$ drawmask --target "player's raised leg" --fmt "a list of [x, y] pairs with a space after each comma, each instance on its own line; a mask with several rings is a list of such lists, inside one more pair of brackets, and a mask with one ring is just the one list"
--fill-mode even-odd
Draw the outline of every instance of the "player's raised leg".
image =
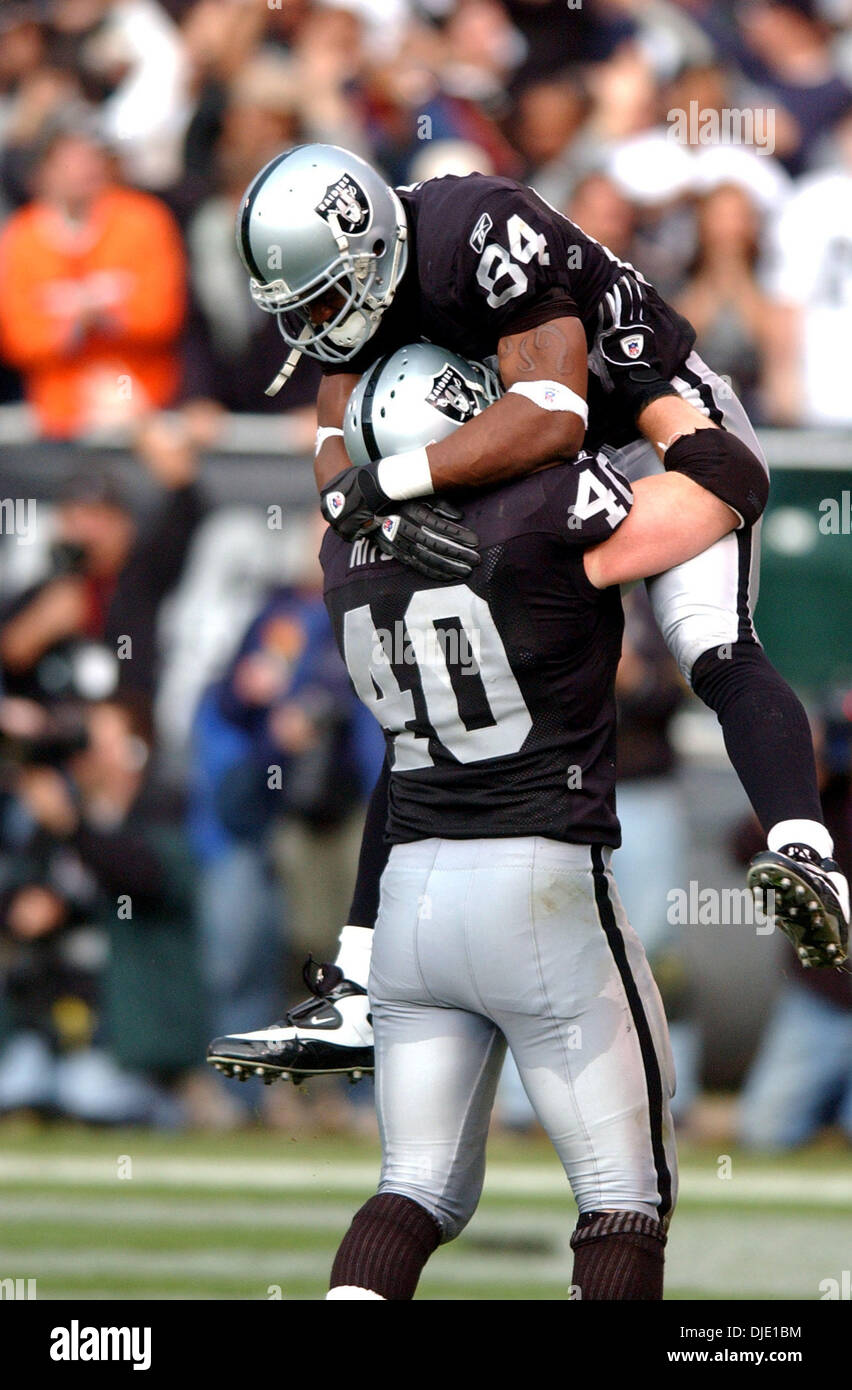
[[[673, 384], [683, 396], [661, 398], [648, 407], [641, 420], [643, 430], [666, 445], [678, 426], [688, 428], [693, 408], [703, 410], [707, 424], [724, 425], [724, 429], [701, 429], [680, 436], [665, 452], [665, 466], [670, 468], [672, 452], [677, 449], [676, 469], [705, 484], [744, 518], [745, 523], [693, 558], [647, 582], [657, 622], [685, 678], [697, 694], [717, 715], [730, 759], [767, 835], [767, 848], [750, 866], [748, 883], [764, 897], [771, 888], [774, 898], [765, 903], [794, 945], [804, 966], [840, 964], [847, 954], [850, 890], [833, 857], [833, 841], [823, 822], [810, 729], [801, 701], [769, 662], [757, 638], [752, 615], [757, 598], [759, 567], [759, 527], [749, 495], [748, 470], [738, 465], [734, 451], [743, 445], [767, 469], [760, 446], [743, 408], [727, 385], [694, 352]], [[618, 466], [632, 481], [662, 466], [648, 442], [629, 446], [614, 457]]]

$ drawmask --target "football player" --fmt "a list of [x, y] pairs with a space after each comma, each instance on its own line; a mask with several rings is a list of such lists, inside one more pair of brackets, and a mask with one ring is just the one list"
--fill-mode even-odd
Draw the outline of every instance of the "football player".
[[[273, 391], [305, 352], [325, 365], [319, 394], [316, 472], [325, 516], [346, 541], [371, 532], [387, 550], [434, 573], [462, 578], [471, 563], [469, 535], [421, 499], [516, 478], [553, 459], [611, 445], [619, 469], [632, 480], [653, 475], [655, 483], [604, 549], [614, 568], [604, 582], [654, 575], [647, 585], [658, 624], [686, 680], [721, 721], [727, 751], [767, 836], [767, 849], [750, 865], [749, 881], [758, 892], [773, 889], [775, 917], [806, 965], [838, 964], [846, 957], [848, 887], [832, 858], [833, 844], [821, 816], [809, 726], [801, 703], [766, 659], [751, 617], [757, 587], [758, 523], [767, 495], [766, 461], [739, 401], [694, 351], [694, 331], [641, 276], [528, 189], [508, 179], [473, 174], [392, 190], [366, 162], [337, 147], [309, 145], [283, 153], [258, 174], [245, 195], [238, 219], [238, 242], [256, 302], [273, 314], [291, 351]], [[353, 464], [342, 440], [345, 407], [362, 374], [415, 335], [444, 344], [467, 357], [495, 362], [506, 391], [436, 443], [381, 451], [381, 418], [367, 406], [366, 460]], [[363, 991], [384, 850], [387, 780], [382, 776], [368, 814], [358, 885], [337, 962], [355, 989]], [[370, 1039], [362, 993], [337, 995], [338, 1028], [314, 1031], [312, 1047], [329, 1068], [345, 1070], [350, 1043], [360, 1057]], [[287, 1020], [265, 1032], [282, 1071], [300, 1054], [313, 1017], [329, 1018], [329, 1005], [318, 998], [301, 1007], [298, 1028]], [[218, 1040], [211, 1056], [245, 1060], [240, 1041]]]
[[[337, 641], [358, 695], [383, 726], [387, 742], [389, 859], [383, 873], [368, 993], [376, 1041], [376, 1094], [383, 1158], [378, 1192], [358, 1211], [334, 1261], [329, 1299], [411, 1299], [428, 1254], [460, 1233], [474, 1212], [482, 1188], [489, 1117], [507, 1044], [538, 1116], [559, 1154], [578, 1204], [573, 1287], [582, 1299], [661, 1299], [664, 1246], [677, 1186], [670, 1103], [674, 1079], [663, 1008], [641, 945], [626, 919], [608, 862], [620, 839], [615, 810], [615, 676], [624, 622], [618, 587], [601, 588], [592, 547], [625, 523], [634, 498], [603, 453], [554, 466], [465, 498], [462, 522], [478, 535], [481, 562], [462, 583], [428, 580], [384, 555], [369, 535], [350, 546], [329, 528], [321, 550], [326, 599]], [[353, 454], [369, 435], [369, 404], [390, 431], [425, 440], [459, 429], [459, 407], [474, 399], [479, 368], [430, 344], [402, 348], [366, 374], [347, 413], [347, 438]], [[332, 989], [343, 977], [331, 967], [324, 983]]]

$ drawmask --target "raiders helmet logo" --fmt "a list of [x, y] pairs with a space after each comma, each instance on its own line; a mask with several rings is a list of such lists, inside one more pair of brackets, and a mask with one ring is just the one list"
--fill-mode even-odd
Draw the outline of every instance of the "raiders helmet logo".
[[634, 360], [640, 357], [644, 346], [644, 337], [640, 334], [632, 334], [620, 338], [620, 345], [629, 359]]
[[448, 364], [433, 378], [431, 387], [425, 400], [441, 413], [462, 424], [477, 412], [477, 403], [474, 393], [470, 386], [455, 368]]
[[345, 233], [357, 234], [366, 230], [371, 220], [371, 208], [367, 195], [355, 179], [348, 174], [344, 174], [337, 181], [329, 186], [315, 211], [327, 221], [334, 215]]

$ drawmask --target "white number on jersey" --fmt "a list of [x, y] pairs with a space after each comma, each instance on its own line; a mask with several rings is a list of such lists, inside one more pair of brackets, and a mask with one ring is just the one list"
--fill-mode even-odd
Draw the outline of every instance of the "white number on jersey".
[[[528, 287], [528, 277], [516, 262], [527, 264], [535, 257], [541, 265], [550, 265], [550, 258], [545, 235], [534, 231], [524, 219], [516, 213], [508, 219], [507, 228], [510, 249], [508, 253], [500, 244], [490, 243], [483, 251], [476, 272], [478, 284], [488, 292], [486, 301], [491, 308], [499, 308], [509, 300], [524, 293]], [[508, 281], [498, 293], [497, 285], [505, 277]]]
[[618, 501], [612, 489], [606, 486], [591, 469], [583, 469], [578, 480], [577, 495], [572, 511], [573, 515], [582, 522], [590, 519], [602, 511], [606, 513], [606, 521], [613, 530], [627, 515], [627, 508]]
[[550, 258], [544, 233], [535, 232], [524, 219], [514, 213], [507, 223], [510, 250], [515, 259], [524, 264], [529, 263], [535, 255], [541, 265], [550, 265]]
[[[428, 718], [435, 738], [460, 762], [465, 764], [518, 753], [532, 727], [532, 720], [487, 603], [464, 584], [414, 592], [403, 616], [420, 679]], [[368, 604], [346, 612], [344, 627], [344, 659], [358, 695], [393, 739], [394, 753], [391, 771], [405, 772], [432, 765], [426, 737], [416, 735], [407, 726], [416, 718], [412, 691], [401, 690], [381, 640], [376, 632]], [[481, 728], [469, 729], [463, 720], [444, 649], [435, 630], [448, 622], [458, 625], [459, 636], [464, 635], [466, 661], [462, 663], [459, 682], [474, 681], [486, 700], [494, 722]]]

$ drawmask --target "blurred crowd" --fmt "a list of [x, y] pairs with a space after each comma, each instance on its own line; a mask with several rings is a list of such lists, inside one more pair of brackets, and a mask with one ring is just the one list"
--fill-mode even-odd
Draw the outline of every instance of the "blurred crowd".
[[[279, 398], [263, 395], [285, 356], [275, 322], [252, 304], [234, 243], [234, 217], [242, 191], [263, 163], [299, 141], [338, 142], [370, 160], [395, 184], [479, 169], [522, 179], [650, 279], [697, 327], [700, 350], [762, 425], [852, 426], [846, 364], [852, 325], [852, 0], [89, 0], [5, 0], [0, 7], [0, 403], [28, 402], [37, 436], [69, 452], [61, 489], [38, 509], [37, 533], [21, 544], [26, 517], [3, 518], [0, 576], [0, 1113], [28, 1109], [101, 1123], [235, 1124], [258, 1113], [292, 1126], [281, 1088], [239, 1087], [198, 1071], [207, 1037], [270, 1022], [294, 996], [292, 968], [307, 944], [330, 950], [348, 902], [363, 806], [382, 754], [377, 728], [355, 700], [329, 634], [316, 562], [318, 532], [298, 513], [282, 529], [250, 510], [215, 513], [198, 465], [232, 413], [283, 412], [311, 440], [317, 370], [304, 359]], [[665, 919], [664, 884], [675, 882], [684, 822], [669, 725], [685, 695], [640, 601], [633, 602], [621, 675], [623, 894], [666, 993], [681, 1077], [680, 1118], [686, 1120], [699, 1085], [700, 1048], [683, 961]], [[781, 1001], [810, 1049], [838, 1061], [820, 1096], [852, 1132], [852, 1001], [845, 976], [832, 994], [794, 982]], [[782, 1013], [750, 1083], [755, 1109], [743, 1132], [756, 1143], [800, 1142], [804, 1100], [785, 1128], [773, 1084], [793, 1074], [769, 1055], [792, 1036]], [[96, 450], [116, 426], [130, 439], [140, 486], [130, 490]], [[826, 772], [838, 826], [850, 824], [848, 736]], [[502, 1100], [504, 1119], [524, 1127], [529, 1115], [508, 1077]]]
[[310, 406], [317, 377], [304, 363], [277, 407], [262, 394], [282, 355], [274, 323], [251, 304], [234, 248], [233, 217], [242, 190], [266, 160], [301, 140], [340, 143], [373, 161], [395, 184], [475, 169], [525, 179], [620, 256], [632, 261], [693, 320], [704, 356], [732, 382], [759, 424], [849, 424], [852, 412], [842, 373], [852, 313], [852, 0], [475, 0], [6, 0], [0, 11], [0, 348], [5, 398], [26, 394], [46, 435], [65, 439], [179, 401], [204, 398], [235, 412]]

